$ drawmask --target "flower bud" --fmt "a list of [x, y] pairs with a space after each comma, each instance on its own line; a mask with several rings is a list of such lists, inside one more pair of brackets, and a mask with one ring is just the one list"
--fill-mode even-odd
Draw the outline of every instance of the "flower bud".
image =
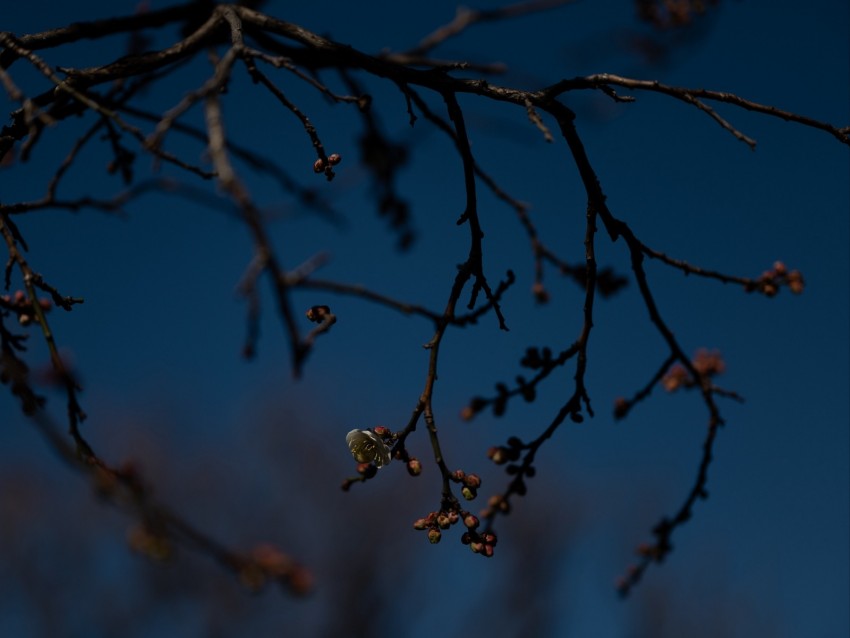
[[428, 539], [431, 544], [436, 544], [440, 542], [441, 538], [441, 533], [439, 529], [433, 528], [428, 531]]
[[463, 498], [467, 500], [472, 500], [476, 498], [477, 494], [476, 490], [467, 486], [464, 486], [461, 491]]
[[504, 447], [498, 446], [494, 446], [489, 448], [487, 454], [488, 458], [498, 465], [504, 464], [508, 459], [507, 451]]
[[474, 416], [488, 405], [488, 401], [480, 397], [473, 397], [470, 402], [461, 412], [461, 418], [466, 421], [471, 420]]
[[338, 153], [334, 153], [328, 156], [328, 162], [332, 165], [336, 165], [340, 163], [341, 161], [341, 157]]
[[475, 474], [469, 474], [463, 479], [465, 486], [475, 489], [481, 486], [481, 480], [479, 476]]
[[791, 292], [795, 294], [799, 294], [803, 292], [804, 286], [803, 278], [800, 272], [795, 269], [788, 274], [787, 279], [788, 285]]
[[323, 160], [319, 158], [314, 162], [313, 169], [315, 173], [319, 173], [323, 172], [325, 168], [325, 164]]
[[308, 309], [305, 314], [309, 321], [316, 323], [323, 321], [327, 316], [331, 314], [329, 306], [325, 305], [315, 305]]
[[449, 516], [445, 514], [442, 514], [437, 517], [437, 522], [438, 526], [442, 529], [447, 529], [450, 527], [451, 523]]
[[414, 529], [418, 530], [422, 530], [426, 529], [427, 525], [427, 522], [425, 518], [420, 518], [415, 521], [413, 525]]
[[628, 411], [630, 406], [628, 401], [622, 397], [618, 397], [614, 403], [614, 415], [616, 419], [622, 418], [626, 415]]
[[377, 467], [371, 463], [359, 463], [356, 468], [356, 470], [358, 473], [366, 478], [371, 478], [375, 476], [377, 472]]
[[312, 573], [308, 570], [300, 566], [297, 566], [288, 574], [287, 583], [293, 594], [300, 596], [310, 593], [314, 586], [314, 579]]
[[464, 524], [467, 528], [472, 530], [476, 529], [479, 525], [479, 519], [472, 514], [467, 514], [464, 518]]
[[420, 476], [422, 469], [421, 462], [415, 458], [411, 458], [407, 464], [407, 469], [408, 473], [412, 476]]
[[537, 302], [541, 304], [546, 304], [550, 299], [549, 293], [545, 288], [542, 282], [535, 282], [532, 288], [532, 292]]

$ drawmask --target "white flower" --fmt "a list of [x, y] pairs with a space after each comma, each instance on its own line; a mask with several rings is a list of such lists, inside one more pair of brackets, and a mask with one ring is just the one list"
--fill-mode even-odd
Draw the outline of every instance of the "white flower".
[[379, 436], [372, 431], [367, 429], [362, 430], [358, 429], [354, 429], [349, 432], [346, 437], [346, 442], [355, 460], [359, 463], [374, 463], [379, 468], [389, 463], [391, 459], [390, 449]]

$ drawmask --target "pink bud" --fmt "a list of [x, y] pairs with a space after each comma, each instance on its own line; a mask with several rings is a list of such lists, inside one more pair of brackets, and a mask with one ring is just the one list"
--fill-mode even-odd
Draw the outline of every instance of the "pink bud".
[[421, 474], [422, 469], [421, 462], [415, 458], [411, 458], [407, 464], [407, 469], [408, 473], [412, 476], [417, 476]]

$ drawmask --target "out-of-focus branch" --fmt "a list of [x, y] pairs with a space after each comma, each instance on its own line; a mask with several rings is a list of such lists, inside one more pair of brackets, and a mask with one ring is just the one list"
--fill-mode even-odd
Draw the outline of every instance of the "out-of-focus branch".
[[459, 35], [464, 31], [475, 24], [505, 20], [560, 7], [574, 0], [531, 0], [489, 10], [478, 10], [465, 7], [458, 7], [454, 19], [426, 36], [414, 47], [405, 51], [403, 55], [411, 57], [420, 57], [426, 54], [439, 45], [450, 39]]
[[294, 374], [299, 375], [307, 351], [301, 339], [289, 298], [288, 289], [276, 256], [273, 251], [259, 212], [242, 183], [238, 180], [227, 156], [221, 111], [217, 95], [211, 94], [206, 97], [206, 119], [209, 136], [209, 145], [210, 155], [219, 177], [219, 181], [223, 189], [230, 194], [241, 210], [245, 221], [253, 235], [258, 259], [262, 265], [262, 270], [269, 273], [275, 290], [279, 310], [287, 328]]

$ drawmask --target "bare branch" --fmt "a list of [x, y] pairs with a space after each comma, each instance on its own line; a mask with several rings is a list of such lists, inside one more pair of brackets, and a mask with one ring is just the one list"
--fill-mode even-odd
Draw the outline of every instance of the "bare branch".
[[546, 97], [555, 97], [566, 91], [586, 89], [591, 89], [610, 90], [610, 85], [621, 86], [635, 90], [642, 90], [661, 93], [696, 106], [708, 114], [724, 128], [753, 148], [756, 143], [738, 131], [700, 100], [711, 100], [730, 104], [748, 110], [828, 132], [844, 144], [850, 145], [850, 132], [847, 127], [842, 128], [785, 110], [751, 101], [731, 93], [701, 89], [674, 87], [655, 81], [627, 78], [611, 74], [603, 73], [589, 76], [563, 80], [543, 90]]

